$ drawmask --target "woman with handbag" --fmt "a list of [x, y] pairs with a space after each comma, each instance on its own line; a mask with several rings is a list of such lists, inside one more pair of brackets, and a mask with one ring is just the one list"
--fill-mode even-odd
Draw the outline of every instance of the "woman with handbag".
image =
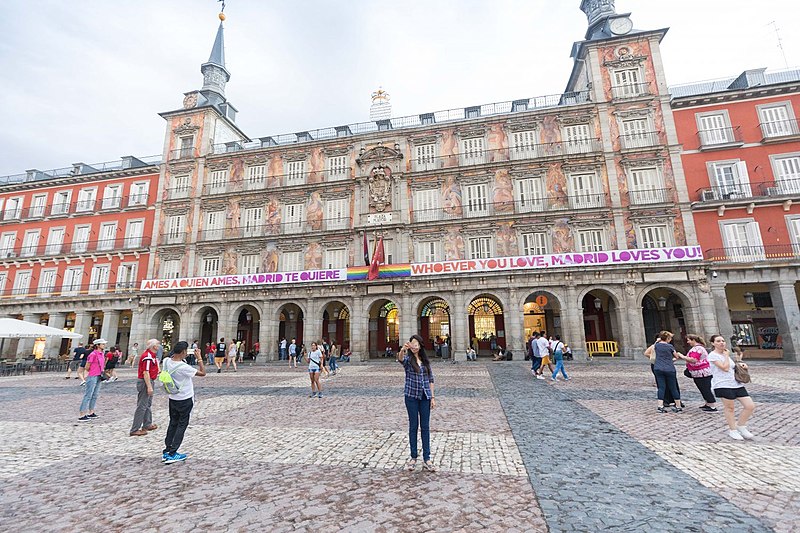
[[96, 339], [94, 342], [94, 349], [86, 358], [87, 375], [84, 395], [80, 407], [80, 414], [79, 421], [89, 421], [98, 417], [94, 411], [100, 388], [100, 383], [103, 378], [107, 379], [104, 375], [106, 360], [104, 352], [107, 342], [105, 339]]
[[686, 355], [679, 355], [680, 358], [686, 361], [686, 369], [684, 374], [692, 378], [695, 384], [703, 397], [705, 403], [699, 409], [708, 412], [717, 412], [716, 400], [711, 387], [712, 374], [704, 340], [696, 335], [690, 334], [686, 336], [686, 341], [690, 348]]
[[[711, 337], [710, 341], [714, 349], [708, 356], [708, 360], [711, 364], [712, 379], [711, 383], [715, 396], [722, 399], [726, 421], [729, 428], [729, 435], [733, 440], [753, 439], [753, 435], [746, 427], [747, 422], [754, 412], [755, 406], [744, 385], [736, 376], [736, 367], [740, 365], [742, 372], [747, 370], [747, 364], [734, 361], [726, 347], [726, 342], [724, 336], [716, 334]], [[735, 414], [735, 403], [737, 399], [743, 407], [737, 422]], [[750, 379], [739, 375], [740, 379], [748, 381]]]
[[654, 344], [655, 358], [653, 370], [655, 374], [658, 388], [658, 411], [662, 413], [666, 413], [665, 402], [665, 391], [670, 389], [675, 405], [671, 410], [676, 413], [682, 412], [682, 406], [674, 362], [679, 356], [671, 342], [674, 335], [668, 331], [661, 331], [659, 334], [659, 340]]

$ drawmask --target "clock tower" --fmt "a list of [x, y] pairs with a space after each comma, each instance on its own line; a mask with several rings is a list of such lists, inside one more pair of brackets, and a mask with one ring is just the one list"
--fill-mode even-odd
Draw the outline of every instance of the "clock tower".
[[601, 39], [624, 35], [628, 34], [634, 27], [630, 18], [630, 13], [624, 14], [617, 14], [615, 7], [615, 0], [582, 0], [580, 9], [586, 14], [589, 26], [585, 38], [589, 40]]

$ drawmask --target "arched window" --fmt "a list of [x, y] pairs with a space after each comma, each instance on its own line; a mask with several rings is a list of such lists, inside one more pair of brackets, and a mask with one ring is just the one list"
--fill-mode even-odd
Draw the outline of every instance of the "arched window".
[[496, 330], [495, 315], [503, 315], [502, 307], [494, 299], [487, 297], [481, 297], [473, 300], [470, 304], [468, 311], [473, 317], [474, 328], [475, 336], [480, 339], [487, 339], [493, 335], [496, 335]]
[[428, 317], [428, 333], [430, 337], [443, 337], [450, 332], [449, 324], [450, 320], [449, 306], [443, 299], [434, 299], [429, 301], [422, 307], [421, 314], [422, 317]]

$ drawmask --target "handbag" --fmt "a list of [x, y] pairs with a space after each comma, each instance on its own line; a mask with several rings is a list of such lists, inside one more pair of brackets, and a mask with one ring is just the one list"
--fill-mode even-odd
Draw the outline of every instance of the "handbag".
[[687, 367], [683, 372], [684, 375], [689, 378], [693, 378], [693, 377], [689, 369]]
[[743, 367], [740, 362], [734, 362], [735, 365], [734, 370], [734, 376], [736, 381], [740, 383], [746, 384], [751, 382], [751, 378], [748, 370]]

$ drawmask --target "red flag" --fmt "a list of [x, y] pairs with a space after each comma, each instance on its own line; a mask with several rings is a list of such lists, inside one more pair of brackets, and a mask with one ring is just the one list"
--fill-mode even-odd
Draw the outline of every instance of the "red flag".
[[383, 237], [381, 237], [378, 242], [375, 249], [368, 273], [367, 279], [371, 281], [379, 277], [380, 264], [384, 262], [385, 258], [384, 253]]
[[366, 266], [370, 266], [370, 262], [367, 236], [366, 232], [364, 232], [363, 237], [363, 255], [365, 263]]

